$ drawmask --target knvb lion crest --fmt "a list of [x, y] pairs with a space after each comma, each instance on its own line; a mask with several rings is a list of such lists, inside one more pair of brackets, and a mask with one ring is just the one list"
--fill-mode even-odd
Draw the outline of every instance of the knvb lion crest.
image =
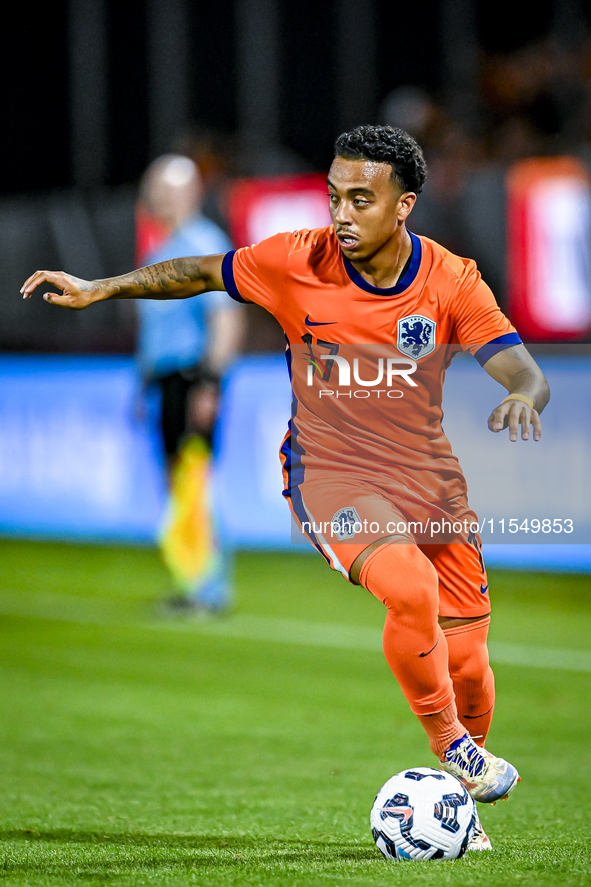
[[345, 541], [353, 538], [362, 528], [361, 520], [355, 506], [350, 506], [339, 509], [333, 517], [331, 523], [332, 533], [337, 536], [338, 541]]
[[421, 315], [412, 315], [398, 321], [397, 347], [404, 354], [417, 360], [433, 352], [436, 344], [436, 322]]

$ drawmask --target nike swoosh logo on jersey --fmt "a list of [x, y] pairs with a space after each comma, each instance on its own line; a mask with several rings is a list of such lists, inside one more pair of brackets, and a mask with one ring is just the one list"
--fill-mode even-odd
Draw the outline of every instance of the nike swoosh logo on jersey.
[[309, 319], [309, 315], [308, 314], [305, 320], [305, 325], [307, 326], [311, 326], [332, 325], [338, 322], [314, 322]]
[[480, 593], [484, 595], [485, 594], [486, 594], [489, 588], [489, 587], [488, 583], [487, 585], [483, 587], [481, 584], [480, 589]]

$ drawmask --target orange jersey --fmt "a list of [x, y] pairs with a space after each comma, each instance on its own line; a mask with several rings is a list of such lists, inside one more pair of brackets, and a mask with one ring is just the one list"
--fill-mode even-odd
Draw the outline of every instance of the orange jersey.
[[456, 352], [469, 349], [483, 363], [500, 350], [520, 342], [519, 336], [499, 307], [472, 260], [459, 258], [428, 238], [412, 235], [412, 253], [407, 267], [395, 287], [378, 288], [367, 283], [343, 255], [332, 227], [284, 233], [228, 254], [223, 263], [224, 284], [230, 295], [241, 301], [258, 303], [272, 313], [286, 333], [293, 392], [291, 433], [284, 445], [284, 463], [290, 476], [286, 495], [306, 477], [336, 470], [377, 482], [387, 475], [390, 490], [394, 482], [400, 504], [406, 501], [439, 503], [465, 496], [465, 480], [442, 428], [442, 388], [447, 367]]

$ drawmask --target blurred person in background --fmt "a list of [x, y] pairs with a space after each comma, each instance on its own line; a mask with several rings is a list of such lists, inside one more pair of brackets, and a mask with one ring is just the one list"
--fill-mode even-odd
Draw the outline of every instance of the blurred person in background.
[[172, 150], [176, 153], [191, 158], [199, 168], [202, 185], [202, 195], [201, 212], [227, 233], [231, 230], [227, 211], [230, 191], [234, 180], [238, 174], [236, 157], [237, 153], [234, 136], [219, 130], [201, 121], [196, 121], [188, 125], [175, 141]]
[[[169, 501], [159, 540], [161, 555], [170, 572], [175, 591], [165, 603], [169, 611], [181, 613], [223, 612], [233, 599], [231, 558], [216, 530], [211, 501], [212, 440], [218, 409], [220, 378], [239, 350], [243, 329], [242, 308], [217, 291], [205, 294], [203, 300], [141, 301], [137, 303], [139, 323], [137, 347], [138, 366], [146, 387], [156, 385], [161, 397], [161, 429], [169, 483]], [[199, 168], [191, 158], [180, 154], [166, 154], [153, 161], [142, 176], [137, 208], [137, 263], [148, 264], [188, 255], [217, 254], [233, 248], [224, 230], [202, 213], [203, 183]]]
[[584, 115], [586, 88], [585, 41], [580, 34], [571, 41], [551, 34], [538, 41], [529, 43], [511, 52], [490, 52], [483, 55], [481, 67], [481, 97], [486, 125], [485, 133], [487, 153], [491, 160], [503, 163], [512, 163], [527, 157], [579, 153], [585, 142]]
[[457, 254], [463, 255], [471, 241], [463, 205], [469, 178], [482, 161], [482, 151], [479, 139], [446, 109], [442, 101], [435, 98], [424, 89], [415, 85], [403, 85], [395, 88], [384, 99], [379, 110], [379, 119], [382, 124], [399, 128], [409, 133], [421, 145], [429, 170], [429, 177], [419, 204], [413, 211], [415, 225], [432, 238]]

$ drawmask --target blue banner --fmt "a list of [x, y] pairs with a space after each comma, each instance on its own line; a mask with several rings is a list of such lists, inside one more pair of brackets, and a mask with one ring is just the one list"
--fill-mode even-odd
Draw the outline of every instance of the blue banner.
[[[0, 358], [0, 532], [9, 535], [90, 541], [154, 542], [164, 513], [166, 486], [163, 455], [157, 429], [157, 403], [145, 398], [132, 358], [39, 357], [5, 356]], [[506, 433], [490, 434], [485, 422], [503, 392], [470, 357], [456, 359], [447, 374], [444, 404], [444, 427], [468, 479], [470, 504], [481, 520], [488, 564], [513, 567], [591, 571], [591, 507], [588, 500], [591, 487], [591, 359], [580, 355], [540, 359], [554, 395], [543, 416], [543, 440], [511, 443]], [[227, 544], [233, 548], [292, 549], [292, 523], [289, 508], [281, 494], [283, 483], [278, 451], [290, 417], [290, 387], [283, 355], [241, 357], [226, 377], [216, 443], [215, 500], [221, 533]], [[556, 529], [570, 519], [578, 531], [570, 538]]]
[[162, 458], [153, 419], [147, 414], [133, 363], [129, 358], [39, 357], [1, 356], [0, 361], [0, 531], [5, 534], [88, 540], [127, 540], [137, 542], [151, 542], [162, 514], [165, 492]]

